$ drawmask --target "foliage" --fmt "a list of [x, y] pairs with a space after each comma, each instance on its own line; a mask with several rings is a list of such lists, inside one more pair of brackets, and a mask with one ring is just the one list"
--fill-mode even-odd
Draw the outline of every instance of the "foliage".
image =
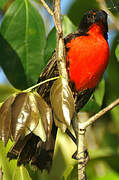
[[[19, 111], [14, 111], [16, 107], [12, 106], [14, 112], [14, 117], [20, 116], [25, 107], [25, 102], [30, 98], [33, 106], [37, 109], [36, 114], [31, 113], [31, 115], [26, 122], [29, 129], [34, 126], [29, 125], [29, 118], [35, 119], [34, 120], [35, 127], [30, 130], [39, 135], [43, 141], [49, 133], [49, 132], [42, 123], [42, 118], [47, 125], [48, 120], [43, 111], [46, 108], [48, 112], [50, 111], [44, 100], [34, 92], [28, 92], [26, 91], [22, 92], [18, 95], [18, 89], [23, 90], [34, 85], [35, 85], [42, 70], [46, 65], [56, 46], [56, 31], [54, 27], [46, 37], [46, 32], [43, 20], [37, 8], [32, 3], [30, 0], [13, 0], [15, 1], [0, 0], [0, 9], [4, 10], [4, 17], [0, 27], [0, 65], [4, 71], [8, 79], [14, 88], [7, 85], [0, 85], [0, 104], [13, 93], [17, 94], [17, 96], [11, 96], [13, 101], [15, 101], [18, 107], [19, 101], [19, 97], [25, 93], [25, 96], [20, 99], [20, 105], [22, 104]], [[87, 138], [88, 148], [91, 160], [89, 162], [87, 168], [87, 175], [89, 179], [94, 179], [98, 180], [103, 179], [115, 179], [113, 180], [119, 179], [118, 158], [119, 160], [119, 120], [118, 116], [119, 112], [119, 107], [117, 107], [103, 117], [100, 121], [96, 122], [94, 127], [90, 127], [87, 133]], [[54, 160], [51, 172], [48, 175], [47, 172], [34, 171], [31, 166], [23, 167], [17, 167], [15, 160], [9, 162], [6, 155], [13, 143], [9, 140], [6, 148], [0, 140], [0, 166], [4, 172], [3, 180], [16, 180], [17, 178], [26, 180], [35, 179], [35, 180], [40, 179], [46, 180], [53, 179], [73, 180], [77, 179], [77, 166], [76, 161], [71, 159], [72, 154], [74, 153], [76, 148], [72, 141], [64, 134], [59, 129], [56, 145]], [[93, 95], [88, 103], [82, 110], [92, 113], [98, 112], [101, 108], [115, 100], [119, 95], [119, 85], [118, 81], [119, 63], [119, 45], [118, 43], [119, 35], [118, 32], [112, 44], [111, 49], [110, 63], [107, 71], [101, 80]], [[75, 0], [70, 7], [68, 12], [68, 16], [63, 16], [62, 20], [63, 24], [64, 36], [77, 29], [75, 25], [78, 25], [82, 15], [89, 9], [98, 7], [99, 6], [96, 0], [77, 1]], [[118, 14], [115, 10], [111, 1], [107, 0], [108, 7], [112, 8], [113, 15], [118, 16]], [[58, 82], [59, 78], [56, 83], [60, 86], [58, 90], [54, 87], [53, 91], [56, 91], [56, 95], [58, 95], [64, 84]], [[13, 133], [13, 139], [17, 138], [23, 129], [23, 127], [19, 127], [17, 134]], [[10, 124], [10, 115], [5, 120], [7, 126], [4, 126], [4, 133]], [[9, 111], [6, 111], [11, 108], [11, 104], [6, 104], [10, 106], [8, 109], [4, 103], [5, 113], [9, 115]], [[5, 143], [7, 143], [10, 131], [5, 134]], [[64, 122], [68, 120], [63, 117], [60, 121]], [[15, 126], [19, 122], [14, 118]], [[52, 103], [55, 103], [54, 98], [52, 94]], [[39, 125], [36, 129], [38, 118], [39, 120]], [[61, 94], [61, 97], [56, 97], [60, 99], [65, 94]], [[24, 133], [28, 134], [28, 128]], [[7, 11], [5, 6], [8, 2]], [[58, 111], [55, 116], [59, 116]], [[41, 131], [37, 131], [39, 127]], [[40, 109], [43, 105], [43, 110]], [[70, 100], [72, 97], [68, 96]], [[55, 109], [56, 104], [54, 104]]]

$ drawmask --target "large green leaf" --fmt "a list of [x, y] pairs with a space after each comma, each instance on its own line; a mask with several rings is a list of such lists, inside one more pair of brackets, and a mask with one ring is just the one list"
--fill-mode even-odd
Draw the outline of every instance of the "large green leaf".
[[13, 49], [9, 43], [5, 40], [1, 34], [0, 35], [0, 65], [1, 65], [3, 69], [5, 74], [6, 74], [8, 79], [11, 83], [13, 85], [17, 88], [20, 89], [25, 89], [23, 88], [27, 87], [26, 79], [24, 70], [21, 62], [20, 59], [17, 54]]
[[16, 167], [17, 167], [16, 162], [17, 161], [13, 161], [9, 162], [8, 158], [6, 156], [7, 152], [9, 149], [11, 145], [11, 142], [8, 143], [7, 147], [5, 147], [3, 142], [1, 140], [0, 143], [0, 167], [2, 168], [3, 174], [3, 180], [10, 180], [11, 179], [12, 180], [12, 176], [14, 172]]
[[45, 62], [47, 63], [50, 58], [52, 55], [52, 54], [54, 51], [56, 47], [56, 30], [57, 29], [53, 28], [48, 35], [46, 47], [45, 52]]
[[[89, 164], [88, 162], [87, 171], [87, 175], [88, 179], [95, 180], [110, 180], [114, 179], [112, 180], [117, 180], [119, 179], [119, 175], [118, 172], [117, 172], [109, 166], [109, 164], [101, 158], [100, 160], [90, 160]], [[117, 161], [116, 158], [115, 160]]]
[[12, 178], [12, 180], [31, 180], [31, 179], [28, 172], [25, 168], [26, 167], [20, 166], [22, 167], [17, 167], [14, 172], [14, 174]]
[[17, 92], [15, 91], [17, 90], [12, 87], [6, 84], [4, 84], [2, 85], [1, 83], [0, 88], [0, 103], [10, 96], [12, 93]]
[[81, 111], [86, 112], [95, 113], [99, 112], [100, 108], [100, 107], [93, 98], [94, 97], [91, 97], [84, 107], [81, 109]]
[[[118, 78], [119, 74], [119, 63], [116, 58], [115, 54], [115, 50], [118, 44], [117, 38], [118, 40], [119, 38], [119, 33], [115, 38], [112, 45], [111, 52], [110, 62], [108, 66], [107, 77], [108, 81], [106, 81], [106, 87], [105, 85], [106, 91], [105, 95], [106, 95], [105, 101], [106, 105], [110, 104], [113, 101], [117, 99], [115, 98], [119, 98], [119, 82]], [[113, 123], [115, 123], [115, 127], [119, 130], [119, 106], [116, 107], [110, 111], [112, 116]]]
[[8, 0], [0, 0], [0, 7], [3, 11], [5, 5], [7, 1]]
[[[24, 71], [24, 75], [27, 83], [27, 87], [32, 85], [36, 83], [40, 73], [44, 66], [45, 65], [44, 60], [44, 50], [46, 42], [46, 38], [44, 24], [42, 19], [39, 13], [29, 0], [15, 0], [9, 8], [3, 20], [1, 27], [1, 32], [2, 36], [6, 39], [13, 49], [15, 50], [19, 57], [18, 62], [18, 66], [20, 63]], [[10, 58], [11, 59], [4, 58], [4, 59], [0, 58], [0, 64], [3, 60], [4, 62], [4, 66], [3, 68], [5, 72], [9, 71], [11, 67], [14, 68], [15, 74], [17, 69], [17, 75], [19, 73], [20, 75], [21, 71], [20, 72], [17, 68], [17, 64], [14, 65], [14, 59]], [[9, 80], [9, 76], [14, 76], [12, 71], [10, 75], [7, 74]], [[17, 83], [18, 81], [21, 85], [21, 80], [17, 78]], [[12, 84], [16, 87], [16, 83]], [[9, 64], [9, 70], [8, 67], [8, 62]]]
[[4, 147], [4, 146], [3, 142], [0, 142], [0, 168], [2, 169], [3, 173], [3, 180], [31, 180], [31, 179], [27, 171], [24, 167], [17, 167], [17, 164], [15, 160], [13, 161], [9, 161], [7, 157], [6, 156], [7, 153], [12, 144], [10, 140], [7, 146], [8, 147]]
[[95, 91], [94, 92], [94, 97], [96, 102], [100, 107], [102, 105], [105, 91], [105, 82], [104, 78], [102, 78], [97, 87]]
[[119, 43], [116, 48], [115, 53], [116, 56], [118, 61], [119, 61]]
[[65, 38], [68, 34], [69, 34], [75, 31], [77, 27], [76, 27], [68, 17], [69, 16], [64, 15], [66, 16], [63, 16], [62, 24], [63, 28], [63, 34]]
[[69, 17], [74, 24], [79, 25], [79, 23], [82, 17], [85, 12], [91, 9], [98, 8], [100, 8], [97, 6], [99, 6], [97, 1], [95, 0], [89, 0], [91, 1], [87, 0], [83, 1], [85, 0], [76, 1], [78, 0], [73, 0], [72, 3], [72, 4], [69, 9], [68, 14]]

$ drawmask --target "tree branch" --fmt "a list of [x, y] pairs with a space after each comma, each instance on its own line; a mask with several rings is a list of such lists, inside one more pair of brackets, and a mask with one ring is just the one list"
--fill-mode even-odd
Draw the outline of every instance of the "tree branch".
[[44, 7], [48, 12], [52, 17], [53, 15], [53, 11], [52, 11], [44, 0], [41, 0], [42, 3]]
[[112, 109], [116, 106], [119, 105], [119, 98], [116, 100], [108, 106], [90, 118], [85, 122], [83, 122], [83, 123], [78, 120], [78, 116], [77, 119], [75, 117], [75, 122], [74, 122], [77, 139], [77, 151], [76, 158], [78, 161], [78, 180], [84, 180], [88, 179], [86, 177], [86, 164], [88, 160], [88, 155], [85, 155], [85, 134], [86, 128], [96, 121], [99, 118]]
[[53, 16], [54, 21], [57, 33], [57, 41], [56, 56], [58, 66], [59, 74], [67, 81], [68, 81], [68, 77], [66, 69], [65, 53], [64, 43], [63, 36], [62, 24], [61, 19], [60, 3], [60, 0], [55, 0], [54, 3], [54, 11], [51, 10], [44, 0], [41, 0], [41, 1], [43, 5], [51, 16]]
[[86, 180], [86, 171], [85, 167], [86, 169], [86, 165], [85, 150], [85, 130], [80, 130], [78, 131], [77, 142], [77, 153], [76, 158], [78, 161], [78, 180]]
[[68, 81], [68, 77], [66, 69], [65, 53], [64, 43], [63, 34], [62, 26], [61, 17], [60, 2], [60, 0], [55, 0], [54, 3], [54, 21], [57, 32], [57, 47], [56, 52], [58, 68], [60, 75], [67, 81]]
[[103, 109], [99, 112], [90, 118], [85, 122], [81, 123], [79, 123], [79, 129], [85, 129], [93, 123], [99, 118], [112, 109], [116, 106], [119, 105], [119, 98], [117, 99], [105, 108]]

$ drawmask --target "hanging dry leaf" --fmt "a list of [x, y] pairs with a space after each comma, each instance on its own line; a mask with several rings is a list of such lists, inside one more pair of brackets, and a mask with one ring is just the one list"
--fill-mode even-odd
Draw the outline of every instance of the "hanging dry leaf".
[[67, 128], [67, 125], [62, 122], [58, 120], [54, 112], [54, 121], [56, 126], [58, 127], [63, 131], [61, 132], [65, 132]]
[[[75, 105], [72, 93], [66, 81], [64, 80], [66, 79], [61, 78], [59, 79], [57, 79], [54, 83], [51, 89], [50, 94], [50, 99], [52, 107], [56, 117], [55, 120], [57, 119], [59, 121], [64, 124], [68, 126], [70, 126], [71, 120], [75, 111]], [[60, 129], [61, 125], [62, 124], [58, 125], [60, 123], [58, 122], [57, 122], [56, 124]]]
[[[37, 104], [40, 114], [41, 119], [39, 119], [39, 123], [37, 127], [33, 132], [33, 133], [37, 135], [38, 134], [36, 133], [41, 134], [41, 131], [42, 133], [44, 128], [45, 133], [47, 136], [47, 138], [49, 138], [52, 128], [53, 119], [52, 116], [52, 111], [51, 109], [41, 96], [36, 92], [34, 92], [35, 98], [37, 102]], [[42, 132], [41, 130], [42, 128]]]
[[5, 146], [6, 145], [8, 141], [11, 136], [11, 106], [15, 98], [15, 94], [11, 96], [1, 105], [0, 110], [0, 135], [1, 139], [5, 142]]
[[34, 96], [32, 93], [21, 93], [16, 96], [16, 97], [13, 104], [12, 105], [12, 134], [14, 141], [18, 141], [17, 140], [21, 135], [21, 134], [25, 132], [26, 129], [26, 134], [28, 134], [34, 130], [38, 124], [39, 118], [39, 113]]

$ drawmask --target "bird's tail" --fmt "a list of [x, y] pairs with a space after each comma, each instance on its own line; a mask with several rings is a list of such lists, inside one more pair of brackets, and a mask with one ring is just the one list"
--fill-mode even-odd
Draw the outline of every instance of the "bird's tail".
[[54, 123], [53, 125], [51, 134], [49, 138], [46, 142], [42, 142], [42, 140], [37, 136], [32, 133], [24, 137], [20, 137], [19, 139], [13, 146], [8, 153], [7, 156], [10, 160], [13, 159], [18, 159], [17, 162], [18, 166], [24, 164], [24, 165], [30, 162], [32, 162], [30, 163], [41, 170], [45, 169], [48, 171], [50, 171], [51, 168], [54, 151], [56, 136], [57, 132], [57, 128]]

